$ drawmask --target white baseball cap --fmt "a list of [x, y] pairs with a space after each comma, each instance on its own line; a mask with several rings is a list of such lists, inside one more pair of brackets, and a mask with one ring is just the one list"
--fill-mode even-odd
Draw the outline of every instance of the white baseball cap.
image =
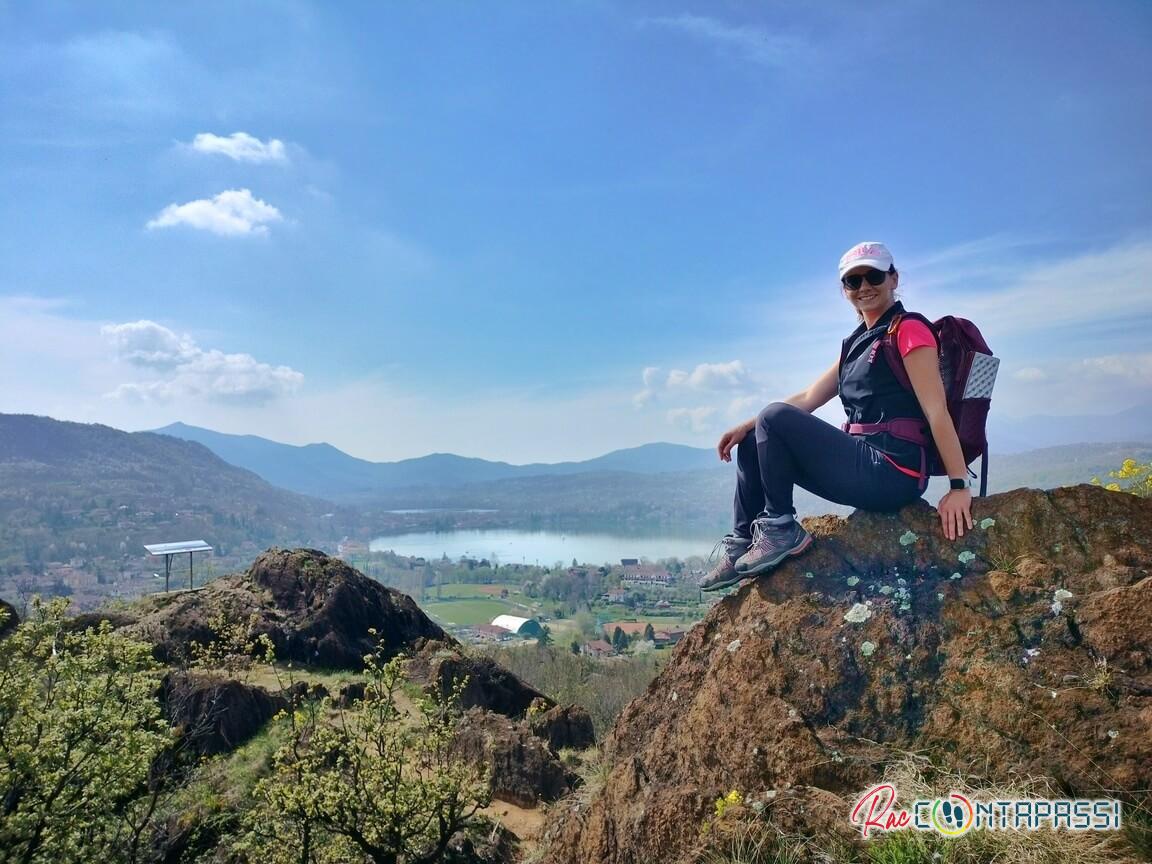
[[839, 264], [839, 275], [841, 279], [847, 271], [860, 266], [869, 266], [877, 269], [886, 272], [893, 266], [893, 258], [891, 253], [883, 243], [876, 241], [865, 241], [854, 246], [841, 257]]

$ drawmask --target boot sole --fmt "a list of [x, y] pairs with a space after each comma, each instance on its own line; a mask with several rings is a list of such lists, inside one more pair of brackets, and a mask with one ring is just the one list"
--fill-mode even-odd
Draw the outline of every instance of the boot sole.
[[733, 586], [743, 580], [747, 575], [737, 572], [732, 579], [713, 584], [707, 587], [699, 587], [699, 591], [710, 592], [720, 590]]
[[737, 571], [740, 578], [744, 578], [762, 573], [777, 566], [789, 557], [800, 555], [809, 548], [813, 539], [810, 534], [806, 534], [804, 540], [797, 546], [771, 559], [766, 559], [747, 569]]

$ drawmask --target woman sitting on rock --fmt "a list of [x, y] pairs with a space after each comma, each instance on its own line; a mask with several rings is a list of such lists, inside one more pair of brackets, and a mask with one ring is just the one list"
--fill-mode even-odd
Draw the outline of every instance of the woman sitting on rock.
[[[966, 463], [946, 402], [935, 335], [923, 318], [909, 314], [895, 298], [899, 277], [890, 252], [882, 242], [865, 242], [852, 247], [839, 261], [842, 291], [862, 322], [842, 344], [841, 359], [804, 391], [768, 406], [756, 417], [724, 433], [716, 448], [722, 461], [730, 461], [733, 448], [737, 450], [737, 485], [734, 504], [734, 531], [722, 539], [720, 561], [697, 584], [705, 591], [717, 590], [766, 571], [807, 549], [813, 539], [794, 516], [793, 489], [796, 484], [828, 500], [867, 510], [892, 511], [920, 498], [927, 485], [924, 448], [881, 430], [851, 435], [811, 415], [839, 393], [850, 424], [866, 427], [904, 417], [926, 422], [952, 486], [938, 504], [943, 531], [950, 541], [972, 526]], [[905, 389], [891, 370], [880, 344], [895, 316], [901, 316], [894, 337], [913, 391]]]

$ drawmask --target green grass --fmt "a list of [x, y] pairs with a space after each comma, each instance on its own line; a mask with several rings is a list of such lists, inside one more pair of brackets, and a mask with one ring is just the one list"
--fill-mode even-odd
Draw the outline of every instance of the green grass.
[[478, 599], [443, 601], [438, 602], [430, 598], [420, 604], [423, 610], [438, 623], [444, 626], [471, 626], [490, 623], [495, 617], [504, 614], [528, 617], [527, 611], [498, 599]]

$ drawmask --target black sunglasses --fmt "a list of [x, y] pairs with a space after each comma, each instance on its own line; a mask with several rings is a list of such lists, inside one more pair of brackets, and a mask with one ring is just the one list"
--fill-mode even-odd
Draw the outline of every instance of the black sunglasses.
[[875, 268], [871, 268], [862, 274], [853, 274], [843, 277], [841, 281], [845, 289], [851, 291], [857, 291], [862, 287], [863, 281], [867, 281], [869, 285], [876, 287], [881, 286], [891, 271], [885, 272]]

